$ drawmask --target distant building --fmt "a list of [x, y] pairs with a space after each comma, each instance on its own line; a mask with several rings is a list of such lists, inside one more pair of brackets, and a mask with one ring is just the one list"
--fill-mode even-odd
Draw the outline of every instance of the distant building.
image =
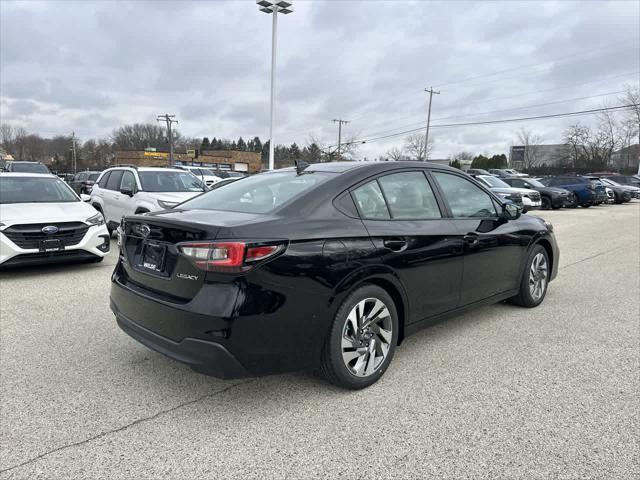
[[[195, 151], [192, 150], [187, 153], [174, 153], [173, 158], [175, 165], [190, 165], [201, 166], [215, 169], [228, 170], [251, 173], [257, 173], [262, 169], [261, 152], [252, 152], [229, 150], [206, 150], [202, 152], [196, 157]], [[169, 162], [169, 153], [164, 151], [155, 151], [151, 149], [145, 150], [121, 150], [116, 152], [115, 165], [128, 164], [139, 166], [166, 166]]]
[[640, 162], [640, 144], [635, 144], [612, 153], [611, 158], [612, 163], [617, 169], [624, 170], [638, 170]]
[[524, 169], [528, 152], [532, 159], [535, 158], [535, 166], [556, 166], [561, 165], [567, 161], [571, 156], [571, 147], [566, 144], [551, 144], [545, 145], [512, 146], [510, 150], [509, 163], [510, 167], [516, 169]]

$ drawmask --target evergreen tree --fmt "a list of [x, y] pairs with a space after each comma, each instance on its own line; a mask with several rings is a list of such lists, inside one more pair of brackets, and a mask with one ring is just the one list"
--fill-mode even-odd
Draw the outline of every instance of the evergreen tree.
[[292, 162], [296, 160], [300, 160], [302, 157], [301, 152], [299, 148], [295, 142], [294, 141], [289, 148], [288, 157], [289, 155], [289, 160]]
[[258, 152], [262, 152], [263, 146], [261, 141], [259, 137], [255, 136], [253, 140], [253, 144], [254, 146], [252, 151]]
[[235, 141], [234, 140], [231, 144], [230, 149], [231, 150], [236, 151], [234, 150], [238, 150], [238, 149], [237, 145]]
[[267, 141], [262, 145], [261, 156], [263, 162], [267, 161], [268, 163], [269, 155], [270, 141]]
[[245, 142], [242, 137], [239, 137], [237, 144], [237, 150], [242, 151], [246, 151], [247, 147]]
[[201, 152], [205, 150], [209, 150], [211, 145], [209, 140], [208, 137], [204, 137], [201, 143], [200, 150]]
[[459, 160], [457, 159], [455, 159], [449, 162], [449, 166], [453, 167], [454, 168], [461, 169], [461, 165]]
[[302, 156], [303, 160], [309, 163], [316, 163], [321, 162], [322, 152], [319, 146], [315, 143], [311, 143], [311, 144], [303, 148]]

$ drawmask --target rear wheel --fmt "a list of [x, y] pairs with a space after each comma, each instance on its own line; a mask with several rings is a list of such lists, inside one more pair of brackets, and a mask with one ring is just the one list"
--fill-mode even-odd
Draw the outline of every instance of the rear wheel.
[[343, 388], [354, 389], [366, 388], [376, 382], [384, 373], [393, 358], [398, 336], [398, 318], [394, 302], [386, 291], [374, 285], [367, 285], [358, 289], [347, 298], [336, 313], [332, 327], [325, 344], [321, 360], [321, 372], [328, 381]]
[[580, 205], [582, 206], [580, 207], [587, 208], [588, 208], [592, 206], [592, 204], [590, 203], [585, 203]]
[[532, 250], [528, 258], [525, 270], [524, 270], [520, 285], [520, 290], [517, 296], [512, 298], [511, 302], [521, 306], [530, 308], [538, 306], [545, 299], [548, 283], [550, 265], [546, 249], [540, 245], [536, 245]]
[[569, 208], [577, 208], [578, 206], [578, 201], [577, 197], [573, 192], [570, 197], [570, 201]]

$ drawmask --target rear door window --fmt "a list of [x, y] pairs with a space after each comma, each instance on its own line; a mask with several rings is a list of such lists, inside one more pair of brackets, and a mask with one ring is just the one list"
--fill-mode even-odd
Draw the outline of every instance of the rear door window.
[[126, 170], [123, 174], [121, 184], [119, 190], [126, 189], [133, 192], [137, 191], [135, 178], [132, 172]]
[[378, 179], [380, 185], [388, 204], [392, 219], [428, 219], [441, 218], [441, 214], [434, 194], [424, 174], [418, 170], [411, 172], [405, 172], [383, 176]]

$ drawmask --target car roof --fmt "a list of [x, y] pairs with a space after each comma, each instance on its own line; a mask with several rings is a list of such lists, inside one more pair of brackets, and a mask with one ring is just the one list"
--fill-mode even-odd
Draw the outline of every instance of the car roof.
[[[459, 173], [463, 173], [461, 170], [447, 166], [428, 162], [412, 161], [369, 162], [358, 162], [342, 161], [338, 162], [314, 163], [305, 168], [305, 172], [317, 172], [342, 173], [355, 170], [362, 171], [367, 170], [374, 173], [407, 168], [422, 168], [446, 170]], [[295, 167], [288, 167], [263, 173], [267, 173], [289, 171], [295, 171]]]
[[58, 178], [57, 176], [51, 173], [37, 173], [17, 172], [0, 172], [0, 177], [23, 177], [46, 178]]
[[29, 164], [42, 164], [42, 162], [36, 161], [32, 161], [14, 160], [7, 160], [7, 163], [16, 164], [14, 163]]
[[182, 169], [174, 167], [134, 167], [127, 165], [121, 166], [115, 166], [110, 168], [104, 171], [111, 171], [117, 169], [124, 169], [132, 171], [166, 171], [181, 172], [185, 172]]

